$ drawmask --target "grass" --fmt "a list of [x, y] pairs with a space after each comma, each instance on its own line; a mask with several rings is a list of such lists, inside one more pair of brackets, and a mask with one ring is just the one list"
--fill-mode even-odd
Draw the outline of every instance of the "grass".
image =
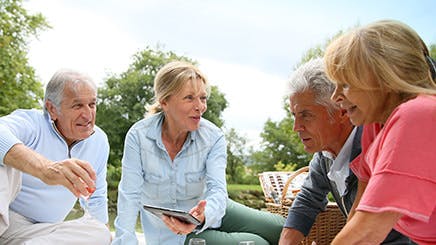
[[251, 185], [233, 184], [228, 184], [227, 187], [228, 192], [235, 191], [262, 191], [262, 189], [260, 185]]

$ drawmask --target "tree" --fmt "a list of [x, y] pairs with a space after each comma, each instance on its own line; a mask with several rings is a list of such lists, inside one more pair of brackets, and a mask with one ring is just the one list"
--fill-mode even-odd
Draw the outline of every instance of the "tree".
[[261, 150], [252, 153], [251, 157], [256, 166], [258, 172], [276, 170], [275, 166], [277, 163], [281, 163], [285, 165], [295, 165], [295, 168], [300, 168], [307, 165], [311, 157], [311, 154], [306, 153], [301, 142], [296, 133], [292, 130], [293, 126], [293, 119], [286, 103], [285, 102], [286, 117], [277, 123], [269, 120], [265, 123], [263, 131], [261, 134], [262, 140], [262, 145]]
[[436, 44], [433, 44], [429, 46], [430, 56], [434, 59], [436, 59]]
[[37, 37], [38, 32], [49, 27], [42, 14], [29, 15], [23, 7], [21, 1], [17, 0], [0, 0], [0, 89], [0, 116], [7, 114], [18, 108], [30, 108], [39, 107], [39, 102], [43, 95], [42, 84], [36, 80], [34, 69], [28, 64], [27, 51], [27, 42], [31, 36]]
[[[296, 132], [292, 131], [293, 123], [293, 119], [290, 113], [289, 107], [288, 98], [284, 98], [284, 110], [287, 112], [285, 118], [278, 122], [274, 122], [269, 120], [265, 123], [263, 131], [261, 134], [262, 140], [262, 145], [259, 151], [252, 152], [251, 158], [258, 172], [275, 170], [300, 168], [308, 165], [312, 155], [305, 152], [302, 144]], [[301, 65], [314, 58], [322, 57], [327, 46], [332, 40], [342, 34], [344, 32], [340, 31], [331, 38], [327, 39], [324, 43], [316, 46], [310, 49], [304, 54], [299, 62], [294, 69], [296, 69]]]
[[244, 147], [246, 143], [246, 139], [238, 135], [234, 128], [232, 128], [226, 133], [227, 147], [227, 161], [226, 174], [228, 183], [242, 183], [243, 176], [245, 172], [244, 165], [245, 160], [246, 162], [246, 154], [244, 154]]
[[[145, 105], [153, 103], [153, 84], [154, 78], [158, 70], [165, 64], [173, 60], [182, 60], [194, 63], [186, 57], [178, 56], [172, 52], [164, 52], [158, 49], [153, 49], [148, 46], [145, 50], [141, 51], [134, 55], [133, 60], [127, 71], [118, 76], [114, 74], [108, 78], [102, 88], [99, 89], [99, 98], [97, 108], [97, 123], [108, 135], [111, 148], [108, 166], [108, 180], [109, 186], [113, 188], [117, 186], [121, 175], [121, 170], [120, 168], [125, 136], [129, 128], [137, 121], [144, 117], [145, 109]], [[212, 87], [210, 96], [208, 102], [208, 110], [202, 117], [208, 119], [220, 127], [224, 124], [221, 118], [221, 112], [228, 106], [223, 94], [219, 92], [218, 88]]]

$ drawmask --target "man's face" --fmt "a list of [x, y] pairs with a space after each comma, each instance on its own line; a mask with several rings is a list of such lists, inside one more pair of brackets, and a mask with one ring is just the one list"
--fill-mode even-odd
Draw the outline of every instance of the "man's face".
[[290, 110], [294, 118], [294, 125], [293, 130], [298, 133], [298, 135], [304, 146], [306, 152], [313, 153], [325, 150], [327, 151], [334, 152], [335, 145], [339, 143], [339, 138], [343, 129], [343, 124], [341, 124], [340, 110], [335, 111], [334, 115], [330, 116], [326, 107], [316, 103], [313, 92], [309, 91], [295, 94], [290, 97]]
[[60, 110], [59, 112], [49, 100], [47, 106], [47, 107], [51, 117], [55, 123], [57, 128], [69, 145], [76, 141], [84, 139], [90, 136], [94, 131], [96, 111], [96, 93], [92, 87], [85, 83], [77, 83], [73, 88], [72, 83], [66, 83], [63, 93], [63, 98], [60, 106]]

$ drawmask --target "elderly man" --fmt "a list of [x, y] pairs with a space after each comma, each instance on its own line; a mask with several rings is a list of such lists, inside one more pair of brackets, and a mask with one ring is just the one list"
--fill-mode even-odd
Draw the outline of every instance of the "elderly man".
[[[44, 111], [36, 110], [17, 110], [9, 115], [0, 118], [0, 173], [2, 180], [0, 187], [1, 198], [0, 204], [0, 244], [110, 244], [110, 232], [105, 224], [108, 223], [106, 170], [109, 148], [107, 137], [104, 132], [95, 125], [97, 87], [90, 78], [80, 73], [69, 70], [59, 70], [52, 78], [47, 86], [44, 101]], [[63, 222], [79, 196], [89, 196], [89, 212], [92, 218], [84, 218]], [[17, 193], [20, 187], [21, 175], [16, 169], [23, 171], [21, 191]], [[85, 207], [83, 199], [80, 204]]]
[[[304, 146], [306, 152], [315, 153], [309, 165], [309, 174], [289, 211], [287, 219], [282, 232], [279, 244], [299, 244], [309, 232], [317, 216], [327, 205], [327, 195], [330, 191], [343, 214], [347, 217], [352, 207], [357, 191], [357, 177], [349, 170], [349, 163], [359, 155], [361, 150], [360, 141], [362, 129], [353, 127], [345, 111], [341, 109], [330, 100], [335, 87], [328, 79], [324, 71], [322, 59], [314, 59], [299, 67], [290, 79], [290, 110], [294, 118], [294, 125], [293, 130], [297, 132]], [[393, 229], [383, 244], [412, 244], [409, 239]]]

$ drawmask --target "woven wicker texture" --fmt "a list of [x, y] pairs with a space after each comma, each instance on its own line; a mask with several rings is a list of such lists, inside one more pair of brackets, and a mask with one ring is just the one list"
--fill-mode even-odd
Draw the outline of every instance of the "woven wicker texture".
[[[258, 175], [264, 192], [267, 210], [270, 212], [282, 215], [282, 216], [287, 217], [288, 211], [294, 199], [300, 188], [302, 182], [301, 179], [306, 177], [308, 172], [308, 167], [304, 167], [294, 172], [265, 172]], [[342, 228], [345, 224], [346, 220], [340, 211], [336, 203], [329, 203], [324, 211], [319, 214], [308, 236], [303, 240], [301, 244], [311, 245], [313, 240], [318, 245], [330, 244], [336, 235]], [[279, 195], [278, 198], [274, 198], [271, 192], [275, 192]]]

